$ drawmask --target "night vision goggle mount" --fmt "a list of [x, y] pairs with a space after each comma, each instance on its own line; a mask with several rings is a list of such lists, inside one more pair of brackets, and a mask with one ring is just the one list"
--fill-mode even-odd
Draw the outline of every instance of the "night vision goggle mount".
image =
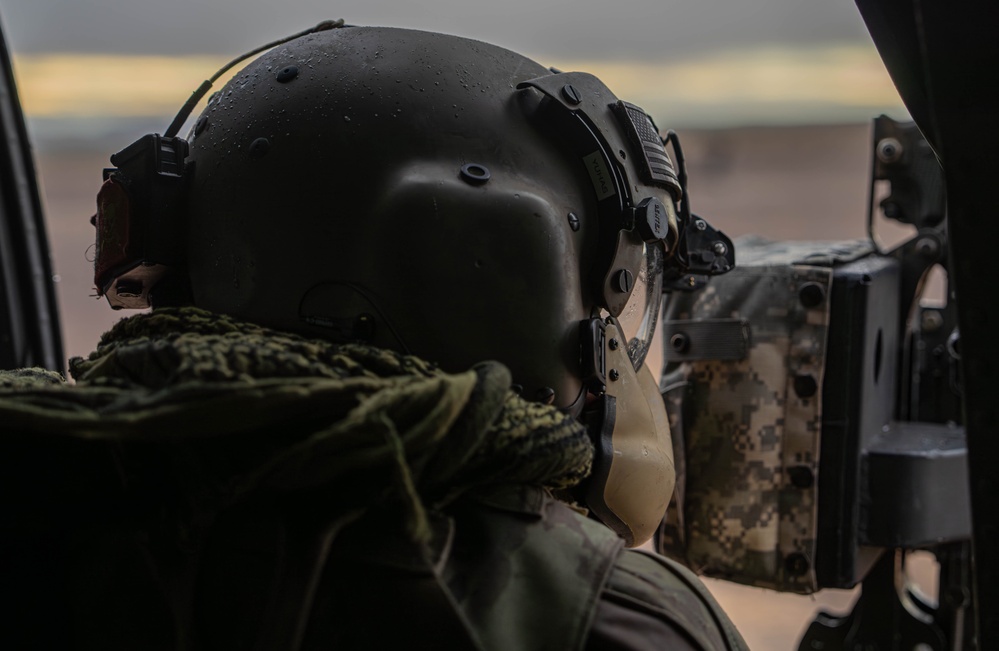
[[[585, 423], [596, 448], [592, 476], [576, 489], [593, 513], [631, 545], [647, 540], [661, 520], [673, 490], [674, 477], [669, 428], [656, 380], [643, 364], [653, 337], [666, 281], [684, 290], [702, 286], [709, 276], [727, 272], [735, 265], [732, 241], [689, 212], [682, 150], [674, 132], [664, 140], [650, 117], [639, 107], [617, 99], [599, 79], [587, 73], [554, 73], [518, 84], [519, 91], [539, 91], [543, 96], [533, 116], [541, 128], [584, 166], [596, 199], [600, 251], [589, 280], [604, 310], [579, 323], [582, 391], [567, 411]], [[678, 174], [665, 148], [671, 143], [681, 169]], [[617, 319], [631, 319], [630, 331]], [[639, 286], [647, 295], [632, 296]], [[640, 312], [638, 321], [631, 312]]]
[[[671, 131], [663, 139], [651, 118], [639, 107], [620, 100], [595, 76], [581, 71], [548, 75], [520, 83], [518, 89], [533, 88], [546, 96], [538, 110], [538, 118], [550, 133], [586, 166], [596, 195], [599, 214], [601, 241], [606, 243], [599, 268], [604, 271], [602, 296], [608, 311], [616, 317], [630, 297], [630, 283], [626, 272], [631, 266], [625, 258], [634, 254], [636, 243], [661, 244], [667, 257], [666, 278], [672, 289], [689, 290], [705, 285], [708, 277], [729, 271], [735, 264], [734, 249], [729, 238], [702, 219], [690, 214], [684, 160], [678, 137]], [[671, 144], [677, 157], [678, 172], [666, 151], [666, 143]], [[673, 202], [662, 202], [660, 189], [666, 189]]]
[[[653, 121], [641, 108], [620, 100], [595, 76], [580, 72], [557, 73], [519, 83], [518, 90], [532, 89], [544, 95], [535, 117], [544, 130], [585, 166], [596, 198], [601, 247], [594, 282], [610, 319], [593, 318], [581, 324], [582, 363], [589, 391], [599, 397], [606, 391], [607, 326], [622, 313], [635, 288], [635, 278], [646, 255], [645, 247], [660, 247], [665, 261], [663, 272], [664, 289], [690, 290], [703, 286], [709, 276], [724, 273], [735, 267], [734, 248], [730, 239], [701, 218], [690, 215], [684, 161], [678, 138], [672, 130], [664, 140]], [[665, 146], [670, 143], [676, 155], [679, 171], [674, 167]], [[644, 355], [633, 357], [636, 369], [641, 365]]]

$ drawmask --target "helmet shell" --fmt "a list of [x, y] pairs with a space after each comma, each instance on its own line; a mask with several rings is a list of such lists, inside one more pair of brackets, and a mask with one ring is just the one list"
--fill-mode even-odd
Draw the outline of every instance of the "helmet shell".
[[578, 322], [594, 315], [597, 299], [589, 289], [598, 233], [594, 195], [584, 169], [540, 131], [529, 115], [543, 99], [533, 88], [517, 90], [518, 83], [551, 73], [539, 64], [508, 50], [464, 38], [402, 29], [354, 27], [311, 34], [270, 51], [247, 66], [210, 100], [191, 134], [188, 243], [188, 268], [195, 305], [281, 329], [342, 340], [360, 339], [427, 358], [454, 372], [487, 358], [505, 362], [529, 399], [551, 395], [558, 406], [571, 405], [581, 393]]

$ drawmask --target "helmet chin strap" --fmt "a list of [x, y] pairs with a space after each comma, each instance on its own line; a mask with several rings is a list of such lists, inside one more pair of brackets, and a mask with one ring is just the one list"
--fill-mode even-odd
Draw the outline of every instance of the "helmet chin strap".
[[675, 478], [672, 444], [667, 416], [661, 395], [649, 369], [643, 365], [636, 372], [624, 346], [610, 343], [625, 341], [624, 334], [615, 320], [610, 319], [606, 326], [607, 389], [582, 416], [588, 425], [596, 447], [593, 472], [585, 489], [585, 502], [598, 518], [622, 537], [628, 546], [637, 546], [650, 539], [661, 521], [673, 493]]

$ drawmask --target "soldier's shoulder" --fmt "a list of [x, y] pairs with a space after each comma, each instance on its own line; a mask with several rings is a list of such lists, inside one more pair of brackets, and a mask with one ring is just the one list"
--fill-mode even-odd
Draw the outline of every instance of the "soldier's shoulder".
[[602, 600], [612, 610], [627, 610], [637, 618], [645, 619], [650, 627], [674, 633], [684, 640], [690, 648], [709, 650], [739, 650], [748, 648], [733, 624], [701, 582], [692, 572], [675, 562], [658, 555], [640, 550], [627, 550], [619, 555], [603, 589]]

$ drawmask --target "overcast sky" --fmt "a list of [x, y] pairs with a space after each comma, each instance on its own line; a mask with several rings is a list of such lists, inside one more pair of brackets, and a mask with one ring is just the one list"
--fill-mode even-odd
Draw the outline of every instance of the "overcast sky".
[[61, 51], [130, 54], [230, 54], [329, 18], [342, 18], [353, 24], [381, 24], [443, 31], [484, 40], [539, 56], [626, 59], [649, 57], [659, 59], [689, 56], [720, 47], [739, 48], [763, 43], [800, 45], [869, 41], [855, 5], [849, 0], [575, 0], [352, 0], [336, 2], [317, 0], [0, 0], [0, 8], [13, 50], [26, 53]]
[[447, 32], [495, 43], [562, 69], [583, 69], [600, 75], [615, 92], [659, 115], [666, 112], [669, 124], [719, 126], [747, 123], [861, 121], [900, 105], [852, 0], [845, 0], [477, 0], [103, 0], [0, 0], [0, 11], [30, 123], [52, 126], [73, 121], [167, 115], [222, 61], [327, 18], [344, 18], [350, 24], [387, 25]]

